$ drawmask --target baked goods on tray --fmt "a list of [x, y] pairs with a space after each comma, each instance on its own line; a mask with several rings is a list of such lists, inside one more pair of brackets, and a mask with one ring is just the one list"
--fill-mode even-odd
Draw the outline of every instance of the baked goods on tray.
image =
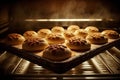
[[6, 36], [8, 37], [6, 37], [4, 42], [9, 45], [18, 45], [22, 44], [25, 40], [25, 39], [21, 34], [15, 33], [11, 33]]
[[119, 38], [119, 33], [117, 31], [113, 30], [105, 30], [100, 33], [102, 34], [109, 39], [115, 39]]
[[59, 44], [53, 44], [55, 45], [51, 45], [44, 49], [42, 57], [46, 58], [47, 59], [54, 61], [61, 61], [67, 59], [71, 57], [72, 53], [70, 50], [71, 49], [68, 49], [65, 45]]
[[48, 35], [47, 34], [46, 40], [47, 40], [49, 44], [63, 44], [65, 41], [65, 39], [63, 35], [59, 34], [56, 34], [52, 33]]
[[45, 39], [39, 38], [31, 38], [33, 37], [26, 39], [22, 45], [22, 49], [28, 51], [40, 51], [45, 49], [48, 45], [48, 44]]
[[64, 34], [64, 36], [66, 40], [71, 38], [75, 36], [75, 34], [71, 32], [67, 31], [65, 31]]
[[[75, 54], [79, 53], [75, 51], [80, 51], [78, 52], [82, 53], [86, 51], [92, 50], [94, 48], [94, 44], [100, 44], [98, 46], [101, 44], [104, 44], [108, 42], [108, 40], [119, 38], [119, 33], [116, 32], [112, 30], [106, 30], [100, 33], [98, 28], [94, 27], [95, 26], [90, 26], [85, 29], [80, 29], [79, 26], [75, 25], [72, 25], [68, 27], [67, 30], [63, 29], [63, 27], [56, 26], [52, 28], [52, 32], [50, 29], [39, 29], [37, 33], [34, 31], [28, 31], [24, 32], [23, 36], [19, 34], [15, 33], [9, 34], [8, 35], [5, 41], [7, 44], [12, 45], [18, 45], [18, 48], [22, 49], [26, 51], [32, 51], [36, 53], [39, 53], [43, 52], [43, 57], [51, 60], [58, 61], [64, 60], [70, 58], [72, 52], [75, 52]], [[56, 53], [58, 58], [55, 57]], [[20, 44], [22, 45], [19, 46], [19, 44]], [[40, 57], [42, 55], [41, 53]], [[89, 33], [90, 31], [90, 35]], [[65, 56], [64, 54], [65, 52]], [[61, 56], [58, 56], [59, 55]]]
[[[63, 44], [56, 43], [59, 42], [59, 39], [55, 39], [55, 43], [52, 44], [50, 45], [47, 44], [45, 48], [43, 49], [42, 45], [39, 46], [39, 42], [41, 44], [45, 42], [42, 40], [39, 41], [39, 39], [37, 40], [30, 40], [31, 41], [30, 42], [26, 48], [26, 50], [31, 51], [37, 51], [39, 52], [29, 52], [19, 49], [3, 44], [0, 43], [1, 49], [1, 50], [5, 50], [12, 53], [13, 54], [25, 59], [36, 64], [41, 66], [45, 68], [53, 71], [57, 73], [63, 73], [80, 64], [85, 61], [90, 59], [97, 55], [103, 51], [112, 47], [120, 43], [120, 39], [109, 39], [102, 36], [100, 35], [102, 34], [96, 34], [95, 33], [96, 37], [90, 35], [95, 35], [87, 33], [89, 34], [86, 39], [88, 42], [86, 41], [82, 38], [76, 36], [76, 38], [73, 38], [73, 37], [69, 39], [65, 38], [66, 41], [63, 40]], [[86, 52], [82, 52], [72, 51], [75, 50], [85, 51]], [[105, 44], [102, 43], [106, 43], [108, 39], [110, 41], [106, 44]], [[94, 44], [104, 44], [101, 45], [94, 45]], [[46, 39], [46, 43], [47, 41], [47, 36], [44, 40]], [[71, 46], [66, 45], [68, 44], [71, 44]], [[30, 38], [28, 38], [25, 40], [29, 40]], [[29, 42], [29, 41], [24, 41], [27, 43]], [[54, 43], [54, 39], [54, 38], [52, 39]], [[28, 50], [28, 46], [29, 48], [30, 46], [29, 50]], [[65, 36], [63, 35], [62, 35], [60, 36]], [[25, 48], [25, 47], [23, 48], [24, 50]], [[36, 54], [31, 54], [34, 53]], [[42, 50], [41, 48], [42, 46]], [[39, 51], [37, 50], [41, 50]], [[79, 46], [76, 46], [77, 45]]]
[[81, 28], [77, 25], [70, 25], [69, 27], [68, 25], [67, 31], [71, 32], [75, 33], [74, 32], [79, 29]]
[[66, 44], [71, 50], [80, 51], [85, 51], [90, 50], [91, 46], [90, 42], [89, 44], [85, 39], [82, 39], [78, 37], [73, 37], [69, 39], [66, 43]]
[[85, 28], [85, 32], [86, 30], [88, 33], [92, 33], [100, 31], [99, 30], [97, 27], [93, 26], [88, 26]]
[[75, 34], [75, 36], [85, 39], [88, 34], [87, 31], [86, 31], [83, 29], [78, 29], [80, 30], [76, 30], [74, 34]]
[[51, 33], [51, 30], [49, 29], [41, 29], [37, 31], [39, 37], [44, 38], [49, 34]]
[[108, 42], [108, 39], [105, 37], [100, 33], [92, 33], [94, 34], [89, 34], [86, 38], [87, 42], [91, 43], [92, 44], [104, 44]]
[[38, 37], [38, 34], [34, 31], [30, 30], [32, 31], [27, 31], [23, 33], [23, 35], [25, 38], [25, 39], [33, 37]]
[[60, 26], [55, 26], [51, 29], [52, 33], [53, 33], [57, 34], [55, 33], [60, 34], [64, 33], [64, 28]]

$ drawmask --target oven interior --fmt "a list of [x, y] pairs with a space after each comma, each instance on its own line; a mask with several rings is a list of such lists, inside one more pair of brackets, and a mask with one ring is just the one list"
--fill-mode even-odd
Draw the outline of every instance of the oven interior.
[[[119, 14], [120, 14], [119, 6], [120, 8], [119, 1], [110, 0], [112, 1], [104, 0], [54, 0], [16, 0], [12, 1], [1, 1], [0, 4], [0, 38], [4, 38], [7, 34], [15, 32], [22, 34], [26, 31], [29, 30], [33, 30], [37, 31], [38, 29], [47, 28], [51, 29], [52, 27], [56, 25], [64, 27], [66, 29], [69, 25], [74, 24], [78, 25], [81, 27], [79, 28], [84, 28], [90, 25], [98, 27], [101, 31], [107, 29], [111, 29], [115, 30], [120, 33], [120, 18]], [[86, 79], [90, 80], [103, 79], [113, 80], [111, 79], [120, 79], [120, 47], [118, 42], [118, 45], [116, 45], [109, 49], [104, 51], [103, 52], [87, 61], [86, 61], [67, 72], [62, 74], [58, 74], [53, 72], [46, 69], [41, 66], [39, 66], [24, 59], [14, 55], [9, 52], [1, 50], [0, 51], [0, 76], [1, 74], [4, 79], [9, 79], [22, 80], [20, 79], [27, 80], [81, 80]]]
[[80, 26], [80, 28], [84, 28], [90, 25], [96, 26], [97, 27], [101, 30], [106, 29], [114, 29], [118, 31], [118, 33], [120, 29], [119, 26], [120, 17], [119, 14], [120, 14], [119, 7], [119, 3], [118, 1], [110, 0], [112, 1], [102, 0], [103, 1], [99, 0], [68, 0], [61, 1], [55, 0], [29, 0], [21, 0], [7, 1], [1, 0], [1, 11], [0, 15], [1, 33], [10, 32], [16, 32], [21, 33], [21, 34], [27, 30], [34, 30], [36, 31], [41, 28], [51, 28], [56, 25], [61, 26], [62, 26], [65, 28], [72, 24], [75, 24]]

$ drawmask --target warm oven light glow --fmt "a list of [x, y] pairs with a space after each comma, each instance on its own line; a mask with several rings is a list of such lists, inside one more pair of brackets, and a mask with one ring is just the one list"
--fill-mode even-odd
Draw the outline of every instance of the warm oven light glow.
[[68, 22], [72, 21], [71, 22], [76, 21], [80, 22], [78, 21], [102, 21], [102, 19], [25, 19], [25, 21], [37, 21], [46, 22], [44, 21], [53, 22], [59, 22], [57, 21], [62, 22], [67, 22], [70, 21]]

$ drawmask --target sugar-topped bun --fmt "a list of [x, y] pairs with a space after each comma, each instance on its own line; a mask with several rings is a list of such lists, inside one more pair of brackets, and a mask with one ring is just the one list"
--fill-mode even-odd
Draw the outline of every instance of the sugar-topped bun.
[[65, 39], [69, 39], [75, 36], [75, 34], [71, 32], [67, 31], [65, 31], [64, 34]]
[[90, 44], [84, 39], [83, 39], [76, 37], [72, 37], [74, 38], [70, 38], [66, 43], [66, 44], [71, 50], [80, 51], [86, 51], [90, 49], [91, 48], [91, 44]]
[[27, 31], [23, 33], [23, 35], [26, 39], [32, 37], [38, 37], [38, 34], [34, 31]]
[[60, 61], [70, 58], [72, 53], [71, 53], [70, 49], [69, 49], [65, 46], [61, 44], [53, 44], [55, 45], [51, 45], [44, 49], [42, 57], [43, 57], [50, 60], [55, 61]]
[[77, 25], [71, 25], [69, 26], [68, 26], [67, 30], [71, 32], [75, 32], [77, 30], [81, 28]]
[[25, 40], [25, 39], [21, 34], [15, 33], [11, 33], [9, 34], [8, 34], [5, 40], [5, 43], [9, 45], [17, 45], [22, 44]]
[[25, 40], [22, 46], [23, 50], [30, 51], [40, 51], [47, 47], [48, 45], [48, 43], [44, 40], [46, 39], [38, 38], [29, 38]]
[[55, 26], [51, 29], [52, 33], [60, 33], [60, 34], [64, 32], [64, 28], [60, 26]]
[[93, 26], [89, 26], [84, 29], [89, 33], [98, 32], [99, 30], [97, 27]]
[[74, 34], [78, 37], [83, 38], [87, 38], [85, 37], [89, 34], [83, 29], [78, 29], [80, 30], [76, 30]]
[[50, 34], [46, 37], [46, 41], [47, 40], [49, 44], [61, 44], [65, 42], [65, 39], [63, 35], [59, 34], [56, 34], [52, 33]]
[[105, 37], [100, 33], [95, 33], [88, 35], [86, 38], [87, 41], [92, 44], [103, 44], [108, 42], [108, 39]]
[[113, 30], [106, 30], [102, 31], [101, 35], [102, 34], [109, 39], [115, 39], [119, 38], [119, 33]]
[[39, 31], [37, 32], [39, 37], [44, 38], [49, 34], [52, 32], [48, 29], [39, 29], [41, 30], [37, 30]]

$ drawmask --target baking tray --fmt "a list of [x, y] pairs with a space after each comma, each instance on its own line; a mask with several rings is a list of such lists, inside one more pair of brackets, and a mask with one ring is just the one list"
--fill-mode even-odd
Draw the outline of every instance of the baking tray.
[[97, 55], [101, 53], [99, 52], [103, 52], [103, 51], [108, 49], [118, 44], [119, 42], [120, 44], [120, 38], [117, 39], [109, 40], [109, 42], [105, 44], [101, 45], [94, 45], [92, 44], [91, 50], [84, 52], [76, 52], [74, 53], [78, 55], [75, 55], [68, 59], [63, 61], [57, 61], [59, 62], [49, 60], [44, 58], [39, 55], [40, 54], [42, 53], [40, 52], [35, 54], [35, 53], [25, 51], [19, 48], [14, 47], [9, 45], [3, 44], [5, 43], [0, 43], [0, 50], [4, 50], [9, 52], [20, 57], [36, 64], [42, 66], [42, 67], [52, 71], [56, 73], [59, 73], [60, 74], [65, 72], [78, 65], [87, 60], [88, 60]]

